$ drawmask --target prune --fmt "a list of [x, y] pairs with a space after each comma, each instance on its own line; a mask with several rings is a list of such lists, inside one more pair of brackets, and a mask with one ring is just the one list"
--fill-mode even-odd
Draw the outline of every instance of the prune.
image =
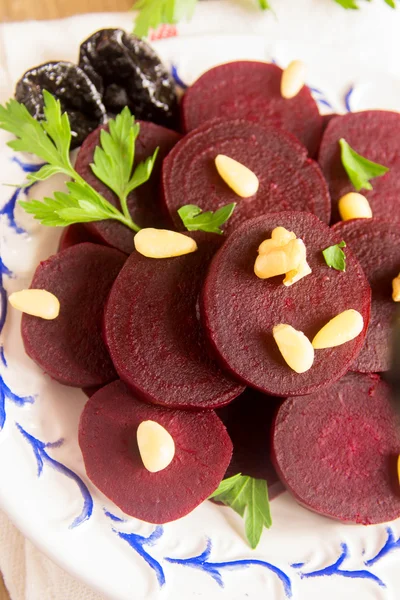
[[175, 128], [178, 122], [178, 108], [174, 82], [167, 70], [151, 47], [144, 41], [119, 29], [105, 29], [96, 32], [81, 44], [80, 51], [79, 65], [91, 79], [99, 92], [103, 94], [103, 101], [109, 113], [118, 114], [126, 104], [137, 119], [147, 120], [171, 128]]
[[28, 70], [17, 83], [15, 96], [18, 101], [24, 104], [32, 116], [38, 120], [44, 119], [44, 104], [42, 91], [44, 88], [60, 100], [63, 111], [67, 112], [70, 120], [72, 135], [71, 149], [80, 146], [89, 133], [106, 121], [106, 111], [99, 92], [88, 76], [77, 66], [68, 62], [50, 62]]

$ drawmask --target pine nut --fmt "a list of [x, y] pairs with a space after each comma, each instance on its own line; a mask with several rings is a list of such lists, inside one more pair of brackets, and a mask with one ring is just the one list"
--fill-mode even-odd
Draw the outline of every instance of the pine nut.
[[254, 271], [258, 278], [264, 279], [273, 277], [284, 274], [292, 270], [297, 269], [302, 262], [306, 260], [306, 251], [304, 243], [299, 239], [292, 240], [287, 244], [271, 250], [268, 254], [259, 254], [255, 262]]
[[400, 274], [395, 278], [393, 279], [392, 284], [393, 289], [392, 298], [394, 302], [400, 302]]
[[314, 349], [322, 349], [336, 347], [348, 342], [354, 339], [362, 332], [364, 325], [363, 317], [359, 312], [353, 309], [349, 309], [339, 314], [332, 319], [317, 333], [312, 342]]
[[197, 244], [193, 239], [183, 234], [174, 231], [150, 228], [145, 228], [136, 233], [134, 240], [134, 244], [137, 251], [144, 256], [151, 258], [167, 258], [179, 256], [191, 253], [197, 250]]
[[299, 281], [306, 276], [312, 273], [312, 270], [306, 261], [304, 261], [299, 265], [298, 269], [293, 270], [288, 272], [283, 282], [284, 285], [288, 287]]
[[306, 68], [304, 63], [299, 60], [293, 60], [282, 73], [281, 86], [281, 94], [283, 98], [290, 99], [296, 96], [302, 89], [305, 83]]
[[357, 218], [372, 218], [372, 211], [369, 203], [366, 197], [361, 194], [353, 192], [351, 192], [341, 197], [338, 204], [338, 207], [341, 218], [344, 221]]
[[259, 181], [255, 173], [239, 162], [225, 155], [218, 155], [215, 159], [215, 163], [218, 173], [228, 186], [239, 196], [243, 198], [248, 198], [254, 195], [258, 191], [259, 185]]
[[147, 420], [140, 423], [137, 430], [137, 442], [140, 455], [144, 466], [149, 472], [154, 473], [158, 472], [166, 468], [173, 460], [175, 453], [175, 446], [173, 438], [167, 430], [157, 422], [151, 420]]
[[48, 291], [40, 289], [26, 289], [11, 294], [9, 297], [9, 301], [12, 307], [24, 313], [47, 320], [52, 320], [58, 317], [60, 310], [60, 303], [57, 297]]
[[284, 227], [279, 226], [275, 228], [274, 229], [271, 234], [271, 239], [278, 242], [280, 245], [284, 245], [288, 243], [292, 240], [296, 239], [297, 235], [293, 232], [291, 232], [284, 228]]
[[279, 324], [273, 328], [273, 336], [284, 359], [288, 366], [297, 373], [303, 373], [309, 370], [313, 364], [314, 358], [314, 349], [311, 343], [304, 333], [295, 329], [291, 326], [287, 324]]

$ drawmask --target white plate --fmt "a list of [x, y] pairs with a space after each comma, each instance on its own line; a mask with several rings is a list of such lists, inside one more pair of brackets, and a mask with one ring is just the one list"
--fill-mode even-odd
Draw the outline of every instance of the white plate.
[[[400, 522], [368, 527], [344, 525], [312, 513], [298, 506], [287, 492], [272, 501], [273, 528], [265, 532], [258, 548], [252, 552], [243, 539], [243, 522], [232, 510], [207, 502], [183, 519], [159, 528], [125, 516], [90, 484], [86, 476], [77, 440], [78, 421], [85, 399], [83, 393], [57, 384], [44, 375], [24, 354], [20, 333], [20, 314], [6, 307], [5, 294], [28, 285], [36, 265], [56, 250], [59, 231], [41, 227], [16, 206], [10, 188], [0, 188], [1, 224], [1, 286], [0, 426], [0, 505], [28, 537], [60, 565], [114, 600], [186, 600], [203, 597], [212, 600], [269, 599], [282, 600], [292, 597], [301, 600], [361, 598], [365, 600], [394, 599], [399, 588]], [[274, 60], [283, 66], [292, 58], [303, 58], [309, 65], [308, 79], [324, 112], [353, 110], [371, 107], [400, 108], [400, 81], [391, 75], [392, 68], [384, 69], [370, 48], [367, 61], [356, 52], [332, 51], [329, 45], [319, 47], [304, 42], [300, 32], [285, 42], [274, 36], [227, 35], [223, 36], [189, 36], [159, 41], [156, 46], [167, 63], [175, 65], [180, 78], [188, 83], [210, 66], [231, 59], [246, 58]], [[67, 39], [60, 23], [46, 27], [53, 34], [43, 47], [28, 40], [27, 67], [40, 60], [59, 58], [74, 58], [79, 41], [99, 24], [89, 19]], [[0, 178], [8, 182], [23, 182], [25, 163], [32, 164], [32, 158], [19, 156], [19, 163], [5, 145], [8, 136], [0, 133]], [[61, 180], [35, 186], [34, 193], [37, 198], [63, 184]], [[108, 25], [128, 25], [128, 17], [114, 15]], [[9, 66], [11, 62], [12, 27], [8, 31]], [[61, 50], [56, 52], [58, 31]], [[11, 80], [21, 75], [12, 71]]]

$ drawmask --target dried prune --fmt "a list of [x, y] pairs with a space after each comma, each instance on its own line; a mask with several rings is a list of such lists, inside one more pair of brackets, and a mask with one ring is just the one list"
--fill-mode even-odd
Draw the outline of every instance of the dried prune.
[[137, 119], [150, 121], [174, 129], [178, 122], [177, 100], [174, 83], [169, 73], [152, 48], [144, 41], [119, 29], [105, 29], [96, 32], [81, 44], [80, 51], [79, 65], [91, 79], [99, 92], [103, 94], [103, 101], [109, 113], [116, 114], [120, 112], [124, 106], [128, 106]]
[[63, 111], [67, 112], [70, 120], [72, 135], [71, 148], [79, 147], [88, 134], [106, 121], [106, 110], [102, 102], [101, 95], [87, 75], [78, 66], [68, 62], [50, 62], [28, 70], [17, 83], [15, 96], [18, 101], [24, 104], [32, 116], [38, 120], [44, 119], [44, 104], [42, 91], [44, 88], [60, 100]]

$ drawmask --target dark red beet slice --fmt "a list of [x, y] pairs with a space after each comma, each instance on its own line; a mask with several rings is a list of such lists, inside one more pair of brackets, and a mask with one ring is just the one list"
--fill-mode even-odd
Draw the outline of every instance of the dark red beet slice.
[[60, 301], [60, 315], [54, 320], [48, 321], [25, 314], [22, 318], [22, 336], [26, 352], [43, 370], [53, 378], [63, 384], [78, 387], [87, 387], [101, 385], [117, 378], [116, 373], [102, 338], [102, 320], [105, 303], [112, 285], [126, 259], [125, 255], [116, 250], [98, 245], [87, 243], [74, 246], [56, 254], [40, 264], [36, 270], [31, 287], [38, 289], [45, 289], [55, 295]]
[[291, 133], [301, 141], [308, 149], [310, 156], [314, 156], [318, 149], [322, 133], [322, 119], [315, 101], [306, 85], [294, 98], [289, 100], [282, 97], [280, 91], [282, 69], [275, 65], [250, 61], [238, 61], [217, 66], [203, 74], [185, 93], [182, 104], [183, 125], [186, 131], [190, 131], [207, 121], [220, 117], [231, 119], [239, 118], [262, 124], [270, 123]]
[[340, 116], [335, 113], [331, 113], [333, 114], [328, 114], [322, 115], [322, 129], [323, 133], [324, 133], [328, 125], [331, 121], [333, 119], [338, 116]]
[[[232, 454], [232, 444], [223, 424], [214, 411], [196, 412], [173, 410], [143, 403], [136, 399], [123, 382], [117, 381], [107, 386], [92, 396], [86, 405], [82, 414], [79, 429], [79, 443], [82, 451], [87, 474], [93, 483], [125, 513], [148, 522], [160, 524], [176, 520], [188, 514], [217, 488], [224, 475]], [[137, 446], [136, 435], [138, 425], [145, 420], [152, 420], [162, 425], [171, 435], [174, 440], [176, 450], [174, 458], [168, 467], [157, 473], [151, 473], [144, 468]]]
[[82, 388], [82, 390], [87, 397], [89, 398], [102, 388], [104, 386], [92, 386], [88, 387]]
[[371, 318], [364, 346], [360, 354], [352, 366], [352, 370], [363, 372], [380, 372], [390, 370], [392, 329], [397, 307], [396, 303], [392, 299], [392, 281], [400, 272], [400, 224], [386, 222], [375, 219], [358, 219], [339, 223], [333, 227], [338, 236], [346, 242], [358, 259], [366, 275], [372, 290]]
[[332, 218], [334, 223], [340, 219], [337, 206], [339, 198], [348, 192], [355, 191], [341, 162], [339, 139], [344, 138], [356, 152], [373, 161], [388, 167], [390, 171], [383, 176], [375, 178], [371, 181], [373, 187], [372, 191], [360, 190], [368, 198], [374, 217], [394, 220], [400, 222], [400, 114], [388, 111], [375, 111], [371, 110], [357, 113], [350, 113], [332, 120], [329, 124], [322, 139], [319, 155], [319, 162], [328, 182], [332, 200]]
[[217, 413], [226, 427], [233, 444], [233, 455], [225, 477], [229, 477], [239, 473], [267, 481], [269, 488], [280, 480], [279, 479], [270, 459], [270, 443], [272, 423], [277, 410], [282, 402], [280, 399], [270, 397], [248, 387], [241, 395], [227, 406], [218, 410]]
[[144, 400], [174, 408], [201, 409], [219, 407], [229, 402], [243, 391], [243, 386], [224, 373], [209, 357], [199, 319], [198, 298], [208, 265], [215, 252], [222, 244], [223, 238], [215, 234], [197, 233], [188, 234], [195, 239], [199, 249], [192, 254], [166, 259], [152, 259], [135, 252], [130, 256], [112, 288], [105, 312], [104, 336], [116, 369], [120, 377]]
[[[132, 192], [128, 199], [128, 206], [133, 220], [141, 227], [158, 227], [171, 226], [167, 215], [163, 214], [159, 196], [159, 189], [162, 161], [171, 149], [181, 137], [178, 133], [155, 124], [147, 122], [140, 122], [140, 133], [136, 142], [135, 153], [135, 165], [143, 161], [154, 153], [155, 149], [159, 146], [159, 153], [149, 181]], [[95, 148], [100, 142], [101, 127], [90, 134], [82, 145], [78, 155], [75, 167], [78, 173], [95, 189], [114, 205], [119, 207], [119, 202], [115, 194], [95, 176], [90, 166], [93, 161]], [[133, 251], [133, 231], [116, 221], [108, 220], [86, 224], [88, 231], [103, 243], [116, 248], [128, 254]]]
[[[359, 353], [363, 344], [370, 314], [370, 288], [361, 267], [349, 249], [347, 249], [347, 272], [340, 272], [329, 268], [323, 259], [322, 250], [338, 242], [340, 238], [313, 215], [306, 213], [283, 212], [260, 217], [246, 222], [233, 233], [213, 259], [203, 288], [202, 301], [203, 322], [209, 338], [223, 366], [248, 385], [275, 396], [303, 395], [319, 390], [340, 378], [348, 369]], [[358, 310], [363, 316], [365, 324], [363, 332], [355, 339], [339, 347], [316, 351], [314, 363], [309, 371], [299, 374], [290, 369], [284, 361], [272, 336], [273, 327], [281, 323], [286, 323], [301, 331], [310, 339], [332, 318], [343, 311], [352, 308]], [[307, 249], [307, 257], [312, 273], [290, 287], [283, 286], [283, 276], [265, 280], [256, 277], [253, 270], [258, 247], [263, 240], [270, 238], [272, 230], [278, 226], [283, 226], [303, 240]]]
[[59, 251], [65, 250], [70, 247], [84, 242], [99, 243], [97, 239], [93, 236], [83, 224], [77, 223], [65, 228], [61, 236], [59, 244]]
[[[231, 121], [219, 120], [204, 125], [189, 134], [175, 146], [163, 163], [162, 178], [164, 200], [176, 227], [181, 230], [185, 230], [177, 211], [184, 204], [195, 204], [206, 210], [213, 210], [232, 202], [238, 202], [233, 215], [223, 229], [228, 234], [247, 219], [271, 212], [286, 210], [302, 210], [314, 213], [322, 220], [329, 223], [330, 219], [330, 198], [326, 182], [317, 164], [307, 157], [306, 149], [289, 134], [272, 126], [262, 126], [241, 120]], [[260, 183], [258, 192], [252, 197], [245, 199], [238, 197], [218, 174], [215, 164], [215, 157], [219, 154], [225, 154], [245, 165], [257, 175]]]
[[300, 397], [287, 400], [278, 411], [273, 434], [273, 452], [275, 465], [282, 480], [298, 501], [306, 507], [319, 513], [346, 522], [354, 522], [366, 525], [390, 521], [400, 516], [400, 497], [396, 466], [397, 458], [400, 453], [400, 431], [390, 403], [391, 389], [377, 376], [351, 373], [328, 389], [306, 397]]

